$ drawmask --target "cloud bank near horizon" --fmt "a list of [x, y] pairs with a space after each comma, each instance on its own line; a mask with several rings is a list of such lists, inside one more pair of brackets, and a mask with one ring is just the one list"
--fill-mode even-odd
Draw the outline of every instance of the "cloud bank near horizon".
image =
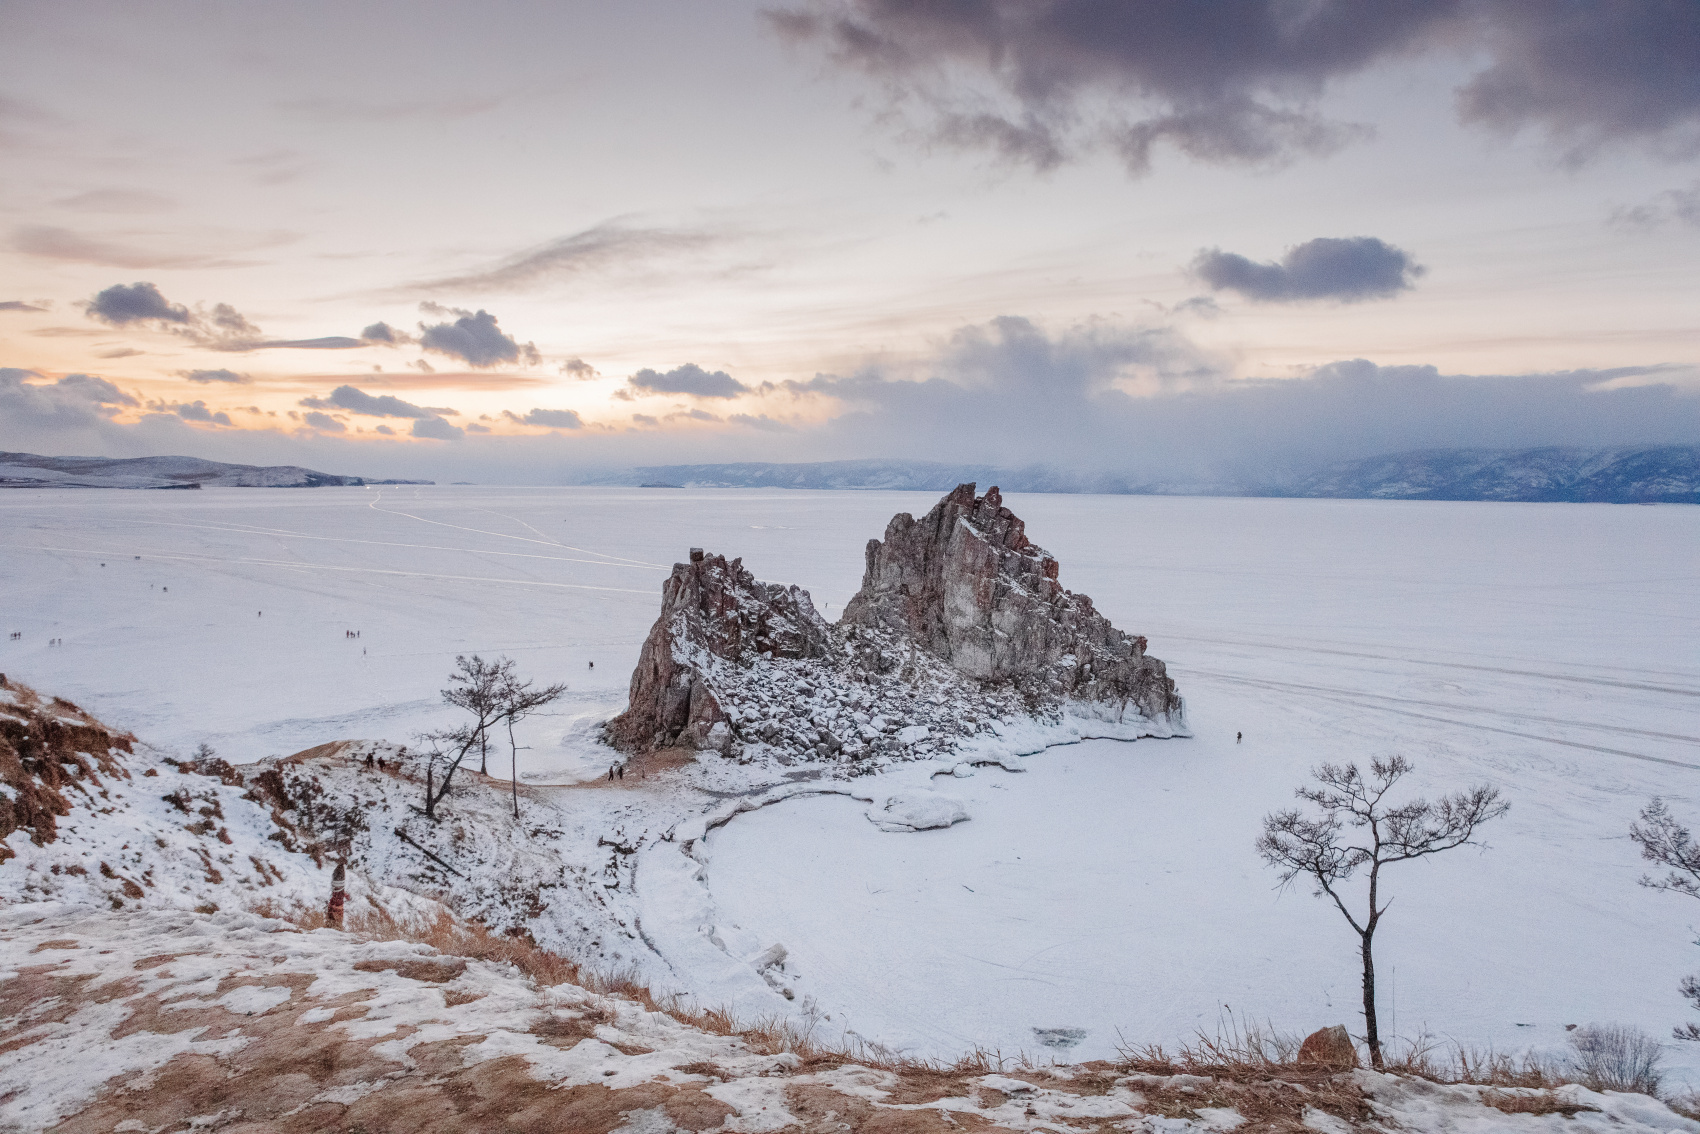
[[[85, 452], [124, 456], [171, 451], [248, 462], [316, 464], [326, 471], [533, 483], [560, 479], [559, 470], [748, 460], [801, 461], [875, 457], [1062, 469], [1170, 482], [1267, 476], [1333, 461], [1413, 449], [1700, 444], [1700, 376], [1690, 367], [1642, 367], [1514, 375], [1447, 375], [1430, 366], [1382, 366], [1360, 358], [1333, 362], [1294, 378], [1245, 380], [1172, 327], [1094, 321], [1051, 331], [1026, 318], [1007, 317], [959, 329], [926, 358], [752, 388], [689, 363], [657, 378], [683, 374], [684, 395], [715, 397], [737, 412], [719, 414], [683, 405], [673, 412], [590, 419], [575, 409], [504, 410], [491, 424], [552, 432], [491, 432], [489, 425], [450, 422], [455, 412], [345, 386], [303, 400], [294, 421], [260, 417], [260, 429], [223, 427], [240, 407], [195, 402], [146, 404], [96, 375], [72, 375], [53, 382], [29, 370], [0, 369], [0, 447], [52, 453]], [[412, 445], [381, 423], [357, 439], [353, 427], [361, 417], [408, 421], [410, 437], [452, 444]], [[699, 375], [710, 391], [737, 384], [732, 394], [698, 393]], [[138, 421], [113, 420], [141, 408]]]

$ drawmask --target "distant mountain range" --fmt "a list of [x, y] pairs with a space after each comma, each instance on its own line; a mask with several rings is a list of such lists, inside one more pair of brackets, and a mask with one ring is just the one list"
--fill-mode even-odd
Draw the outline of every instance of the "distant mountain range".
[[122, 459], [90, 457], [55, 457], [0, 451], [0, 488], [111, 488], [134, 489], [198, 489], [204, 487], [308, 487], [395, 484], [431, 484], [431, 481], [379, 480], [323, 473], [296, 466], [256, 466], [224, 463], [183, 456], [168, 456]]
[[1273, 488], [1254, 494], [1309, 497], [1406, 499], [1419, 500], [1637, 503], [1700, 503], [1700, 445], [1596, 450], [1554, 447], [1511, 451], [1475, 450], [1428, 450], [1395, 454], [1333, 465], [1306, 476], [1293, 485]]
[[1700, 503], [1700, 445], [1637, 448], [1585, 449], [1552, 447], [1520, 450], [1420, 450], [1339, 463], [1277, 480], [1213, 481], [1140, 481], [1110, 474], [1084, 474], [1040, 467], [1020, 469], [899, 460], [863, 460], [791, 464], [739, 463], [639, 467], [588, 479], [585, 483], [655, 487], [678, 486], [701, 487], [944, 491], [967, 480], [1013, 492], [1037, 492], [1487, 501], [1644, 503]]

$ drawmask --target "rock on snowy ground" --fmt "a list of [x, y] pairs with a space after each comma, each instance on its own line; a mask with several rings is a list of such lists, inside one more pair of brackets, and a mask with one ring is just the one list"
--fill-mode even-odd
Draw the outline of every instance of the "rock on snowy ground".
[[771, 1035], [716, 1035], [630, 1000], [527, 977], [510, 964], [458, 957], [406, 940], [368, 941], [334, 930], [302, 931], [292, 924], [251, 914], [152, 909], [117, 911], [58, 902], [13, 903], [0, 914], [0, 1130], [72, 1134], [358, 1130], [371, 1134], [480, 1130], [639, 1134], [685, 1131], [935, 1134], [964, 1131], [1218, 1131], [1611, 1132], [1625, 1134], [1700, 1130], [1654, 1099], [1569, 1088], [1545, 1091], [1446, 1086], [1365, 1071], [1228, 1078], [1133, 1073], [1106, 1063], [1025, 1069], [880, 1067], [817, 1051], [778, 1051]]

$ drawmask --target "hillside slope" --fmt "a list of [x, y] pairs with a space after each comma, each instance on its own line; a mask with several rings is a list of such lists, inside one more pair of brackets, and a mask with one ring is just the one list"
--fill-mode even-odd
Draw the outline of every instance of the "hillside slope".
[[361, 486], [369, 484], [427, 484], [431, 481], [379, 480], [323, 473], [296, 466], [256, 466], [225, 463], [184, 456], [162, 456], [124, 459], [93, 457], [59, 457], [13, 452], [0, 452], [0, 488], [85, 488], [190, 489], [202, 487], [298, 487]]

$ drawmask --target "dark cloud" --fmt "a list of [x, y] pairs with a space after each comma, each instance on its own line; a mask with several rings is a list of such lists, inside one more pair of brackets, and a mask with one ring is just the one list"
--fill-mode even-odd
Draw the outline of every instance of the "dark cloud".
[[491, 431], [489, 427], [474, 422], [470, 422], [464, 427], [467, 432], [480, 433], [490, 433]]
[[458, 440], [464, 436], [464, 430], [438, 417], [423, 417], [413, 421], [410, 434], [415, 437], [443, 440]]
[[1459, 91], [1460, 118], [1510, 132], [1530, 128], [1542, 130], [1571, 162], [1585, 160], [1607, 144], [1636, 138], [1667, 157], [1688, 158], [1700, 152], [1700, 5], [1690, 0], [1598, 0], [1554, 3], [1549, 0], [1494, 0], [1483, 5], [1486, 43], [1493, 61]]
[[650, 428], [660, 427], [659, 419], [651, 415], [633, 413], [631, 416], [631, 420], [638, 425], [643, 427]]
[[381, 321], [368, 326], [361, 332], [360, 339], [369, 343], [373, 342], [394, 345], [412, 342], [412, 336]]
[[884, 118], [906, 121], [929, 142], [972, 148], [1042, 170], [1108, 148], [1136, 175], [1148, 170], [1154, 147], [1164, 142], [1201, 161], [1267, 163], [1332, 150], [1365, 130], [1322, 119], [1314, 105], [1329, 84], [1409, 54], [1467, 45], [1485, 54], [1486, 64], [1459, 92], [1460, 118], [1506, 131], [1541, 128], [1573, 158], [1586, 157], [1608, 140], [1641, 140], [1674, 157], [1700, 151], [1700, 84], [1693, 81], [1700, 50], [1700, 6], [1689, 0], [1558, 2], [1551, 0], [1409, 0], [1396, 4], [1365, 4], [1355, 0], [1213, 0], [1209, 3], [977, 0], [814, 0], [767, 17], [783, 38], [821, 48], [835, 64], [872, 76], [888, 96]]
[[250, 376], [225, 369], [195, 369], [178, 372], [180, 376], [191, 382], [202, 384], [218, 383], [245, 384], [252, 381]]
[[384, 435], [390, 436], [394, 436], [394, 430], [387, 425], [380, 424], [374, 428], [374, 432]]
[[560, 371], [563, 375], [571, 377], [577, 380], [587, 381], [600, 377], [600, 373], [597, 369], [581, 359], [576, 357], [564, 361], [560, 366]]
[[101, 291], [90, 301], [87, 310], [89, 316], [103, 322], [116, 326], [150, 322], [188, 325], [193, 319], [188, 307], [168, 302], [152, 282], [139, 282], [131, 285], [114, 285]]
[[96, 352], [96, 357], [109, 360], [142, 355], [147, 353], [141, 350], [125, 347], [120, 347]]
[[340, 409], [359, 415], [411, 419], [426, 419], [436, 417], [439, 411], [411, 404], [391, 395], [374, 396], [366, 393], [351, 385], [338, 386], [327, 398], [308, 397], [297, 403], [306, 408], [321, 410]]
[[216, 303], [209, 309], [198, 305], [195, 310], [167, 300], [154, 283], [139, 282], [131, 285], [115, 285], [100, 292], [86, 305], [87, 314], [92, 318], [116, 326], [147, 324], [172, 331], [206, 348], [222, 352], [243, 353], [266, 349], [349, 349], [367, 345], [363, 340], [337, 336], [298, 340], [265, 339], [261, 329], [228, 303]]
[[1211, 289], [1236, 291], [1248, 299], [1263, 302], [1282, 302], [1323, 299], [1346, 302], [1390, 297], [1411, 287], [1415, 278], [1425, 271], [1405, 252], [1374, 237], [1317, 238], [1290, 249], [1280, 262], [1255, 262], [1243, 256], [1214, 249], [1201, 251], [1191, 268]]
[[48, 308], [20, 301], [0, 301], [0, 312], [8, 311], [25, 312], [44, 312]]
[[648, 368], [641, 370], [627, 381], [631, 387], [649, 393], [684, 394], [697, 397], [720, 398], [732, 398], [749, 392], [749, 388], [722, 371], [710, 372], [693, 363], [688, 363], [664, 373]]
[[540, 426], [552, 428], [579, 429], [583, 427], [583, 422], [577, 411], [535, 408], [521, 416], [504, 410], [504, 416], [517, 424]]
[[233, 423], [227, 414], [221, 411], [211, 411], [203, 400], [197, 400], [191, 403], [177, 403], [155, 402], [149, 403], [148, 408], [157, 412], [171, 413], [185, 421], [201, 422], [231, 427]]
[[481, 368], [522, 361], [534, 365], [541, 362], [541, 357], [534, 344], [523, 344], [500, 330], [496, 317], [481, 309], [475, 312], [443, 308], [435, 304], [421, 304], [426, 313], [455, 316], [454, 321], [428, 325], [421, 323], [420, 345], [422, 349], [455, 357], [476, 368]]
[[1216, 0], [1207, 4], [1123, 3], [1083, 0], [1016, 3], [1005, 0], [822, 0], [769, 18], [787, 39], [820, 45], [837, 64], [866, 73], [883, 83], [897, 108], [919, 108], [924, 132], [934, 141], [991, 151], [1008, 160], [1044, 169], [1106, 146], [1134, 173], [1147, 171], [1154, 146], [1165, 141], [1201, 161], [1265, 163], [1335, 148], [1357, 131], [1317, 116], [1312, 102], [1327, 83], [1426, 42], [1440, 21], [1459, 7], [1453, 0], [1416, 0], [1396, 5], [1362, 5], [1353, 0]]
[[1617, 209], [1612, 218], [1614, 223], [1631, 228], [1655, 228], [1674, 222], [1700, 227], [1700, 181], [1687, 188], [1666, 190], [1643, 205]]
[[701, 231], [635, 227], [613, 220], [526, 250], [491, 265], [465, 273], [421, 281], [405, 290], [490, 292], [522, 289], [555, 280], [662, 255], [693, 251], [726, 238], [720, 235]]
[[323, 432], [341, 433], [346, 431], [345, 424], [322, 412], [309, 412], [301, 416], [306, 425]]

